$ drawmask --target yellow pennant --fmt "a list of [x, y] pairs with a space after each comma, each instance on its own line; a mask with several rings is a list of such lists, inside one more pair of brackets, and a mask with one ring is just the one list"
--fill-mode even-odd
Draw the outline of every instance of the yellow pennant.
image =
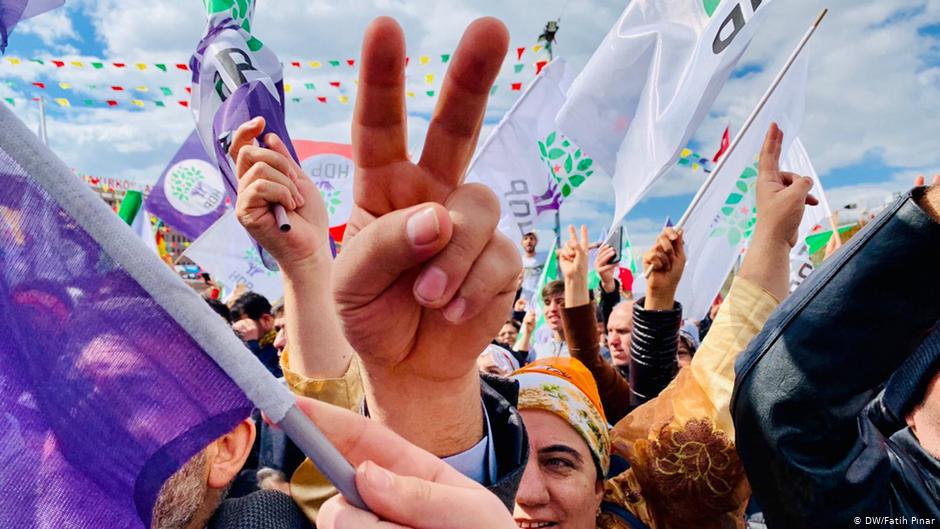
[[147, 66], [148, 65], [141, 63], [139, 63], [135, 65], [139, 70], [143, 71], [146, 70]]
[[543, 49], [543, 46], [541, 45], [536, 45], [532, 47], [532, 51], [536, 53], [537, 53]]
[[692, 153], [691, 149], [685, 148], [681, 151], [681, 157], [684, 158], [688, 158]]
[[147, 92], [149, 91], [148, 87], [144, 86], [139, 86], [135, 88], [135, 89], [140, 92]]
[[72, 88], [72, 85], [68, 83], [64, 82], [60, 82], [59, 84], [60, 88], [67, 90]]
[[20, 59], [13, 57], [8, 57], [7, 59], [10, 63], [14, 65], [18, 65], [22, 63], [21, 62]]
[[338, 98], [341, 104], [347, 104], [349, 100], [348, 96], [344, 96], [344, 95]]
[[70, 65], [80, 68], [84, 67], [83, 66], [82, 62], [78, 61], [71, 61]]
[[412, 91], [408, 91], [407, 94], [408, 97], [415, 97], [415, 93]]
[[434, 80], [434, 74], [427, 74], [425, 77], [426, 84], [433, 84]]
[[321, 65], [320, 61], [310, 61], [309, 63], [310, 67], [315, 69], [321, 67]]
[[133, 105], [140, 107], [144, 107], [144, 103], [142, 100], [138, 100], [136, 99], [131, 101]]
[[60, 105], [62, 107], [70, 107], [70, 101], [64, 98], [58, 98], [54, 100], [54, 101]]
[[423, 66], [429, 64], [430, 60], [431, 59], [427, 56], [421, 56], [419, 59], [420, 64]]
[[287, 83], [284, 84], [284, 89], [285, 93], [291, 93], [292, 89], [292, 85]]

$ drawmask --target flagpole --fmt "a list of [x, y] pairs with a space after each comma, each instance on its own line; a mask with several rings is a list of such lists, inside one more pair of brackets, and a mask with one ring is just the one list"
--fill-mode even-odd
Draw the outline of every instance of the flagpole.
[[[813, 24], [806, 32], [781, 69], [745, 122], [740, 131], [734, 138], [729, 147], [706, 180], [699, 189], [686, 211], [675, 226], [676, 231], [682, 230], [689, 217], [701, 201], [709, 188], [720, 174], [730, 156], [735, 150], [760, 112], [768, 101], [821, 23], [829, 10], [824, 8]], [[653, 266], [649, 266], [643, 274], [648, 279], [653, 270]]]
[[39, 136], [44, 145], [48, 146], [47, 130], [46, 125], [46, 115], [44, 105], [44, 97], [40, 96], [38, 100], [39, 104], [40, 119], [39, 124]]

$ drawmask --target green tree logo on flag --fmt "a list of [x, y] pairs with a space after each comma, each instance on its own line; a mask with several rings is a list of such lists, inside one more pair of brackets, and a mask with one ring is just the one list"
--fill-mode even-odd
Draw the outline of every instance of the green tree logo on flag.
[[568, 197], [572, 191], [582, 185], [594, 172], [592, 168], [593, 160], [586, 156], [563, 135], [553, 131], [542, 140], [538, 141], [541, 160], [548, 166], [556, 188], [560, 190], [561, 197]]
[[329, 214], [332, 217], [342, 203], [342, 191], [337, 189], [332, 189], [330, 190], [318, 187]]
[[745, 169], [735, 183], [735, 189], [729, 195], [721, 209], [718, 218], [718, 224], [710, 234], [710, 238], [721, 237], [726, 237], [729, 245], [736, 246], [742, 241], [750, 240], [756, 221], [756, 211], [755, 199], [757, 176], [756, 164]]
[[223, 182], [220, 173], [206, 161], [195, 159], [180, 161], [169, 169], [164, 184], [164, 192], [170, 204], [181, 213], [191, 216], [202, 216], [213, 212], [221, 205], [225, 195]]

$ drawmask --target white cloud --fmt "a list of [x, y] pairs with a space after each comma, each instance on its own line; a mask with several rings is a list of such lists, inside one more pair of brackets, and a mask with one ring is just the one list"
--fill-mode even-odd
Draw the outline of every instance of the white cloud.
[[69, 39], [82, 40], [75, 30], [71, 17], [74, 15], [64, 8], [59, 8], [35, 18], [29, 19], [17, 25], [15, 30], [16, 34], [34, 34], [47, 46], [59, 45], [59, 41]]

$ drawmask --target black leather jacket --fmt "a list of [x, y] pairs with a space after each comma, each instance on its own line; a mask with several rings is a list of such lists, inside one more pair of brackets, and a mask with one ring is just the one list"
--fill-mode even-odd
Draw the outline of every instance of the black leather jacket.
[[528, 438], [520, 414], [517, 409], [519, 388], [518, 382], [481, 373], [481, 388], [483, 402], [490, 420], [497, 463], [497, 482], [486, 487], [500, 499], [511, 513], [513, 509], [515, 497], [525, 469], [529, 454]]
[[940, 317], [940, 226], [915, 203], [925, 191], [921, 187], [898, 201], [813, 274], [777, 310], [738, 362], [732, 409], [736, 430], [736, 444], [758, 503], [763, 508], [768, 527], [782, 529], [853, 527], [892, 524], [874, 517], [894, 517], [894, 525], [938, 527], [940, 519], [940, 462], [924, 451], [901, 421], [885, 422], [877, 396], [882, 386], [915, 350]]

